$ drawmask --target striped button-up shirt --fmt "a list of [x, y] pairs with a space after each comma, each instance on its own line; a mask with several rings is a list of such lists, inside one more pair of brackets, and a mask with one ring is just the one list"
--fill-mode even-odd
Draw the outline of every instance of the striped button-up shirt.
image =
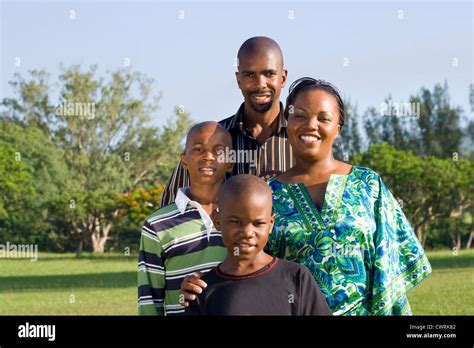
[[177, 315], [183, 313], [185, 308], [179, 302], [179, 292], [183, 278], [198, 271], [206, 273], [222, 262], [227, 254], [227, 250], [223, 244], [220, 232], [216, 230], [210, 217], [198, 202], [193, 201], [186, 195], [187, 189], [179, 190], [174, 203], [156, 210], [145, 221], [143, 225], [140, 245], [138, 267], [138, 311], [140, 315]]
[[[283, 113], [284, 109], [282, 103], [280, 103], [280, 113], [278, 116], [278, 126], [276, 130], [263, 144], [259, 144], [257, 140], [252, 136], [250, 131], [244, 127], [244, 104], [242, 104], [236, 114], [219, 122], [224, 127], [229, 130], [232, 137], [233, 145], [233, 149], [236, 153], [236, 162], [234, 165], [232, 173], [228, 174], [227, 178], [233, 175], [242, 174], [251, 174], [259, 176], [269, 171], [285, 171], [291, 168], [294, 164], [294, 158], [290, 144], [287, 138], [287, 121]], [[171, 203], [180, 187], [186, 187], [190, 185], [189, 176], [186, 169], [184, 169], [181, 160], [173, 172], [168, 184], [163, 193], [161, 201], [161, 207]]]

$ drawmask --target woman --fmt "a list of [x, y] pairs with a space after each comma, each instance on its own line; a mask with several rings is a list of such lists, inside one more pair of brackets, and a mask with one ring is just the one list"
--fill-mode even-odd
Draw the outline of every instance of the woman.
[[326, 82], [309, 78], [301, 78], [291, 85], [285, 111], [288, 122], [288, 138], [293, 148], [296, 164], [288, 171], [267, 181], [273, 191], [273, 208], [277, 218], [267, 246], [269, 254], [303, 264], [310, 270], [326, 297], [329, 306], [335, 315], [397, 315], [412, 314], [405, 293], [419, 283], [432, 271], [422, 248], [400, 207], [377, 173], [370, 169], [351, 165], [335, 160], [332, 153], [333, 143], [344, 124], [345, 112], [341, 96], [335, 87]]

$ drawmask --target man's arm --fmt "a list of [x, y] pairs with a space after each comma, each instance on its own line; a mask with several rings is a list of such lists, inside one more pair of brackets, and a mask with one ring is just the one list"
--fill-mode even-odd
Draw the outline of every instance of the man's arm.
[[139, 254], [138, 271], [138, 311], [139, 315], [165, 315], [164, 307], [165, 293], [165, 274], [164, 261], [162, 257], [162, 247], [151, 225], [145, 220], [142, 230]]
[[163, 192], [160, 203], [160, 207], [165, 206], [174, 202], [177, 193], [179, 188], [189, 186], [190, 184], [189, 176], [187, 170], [183, 166], [180, 160], [178, 164], [175, 168], [169, 181]]

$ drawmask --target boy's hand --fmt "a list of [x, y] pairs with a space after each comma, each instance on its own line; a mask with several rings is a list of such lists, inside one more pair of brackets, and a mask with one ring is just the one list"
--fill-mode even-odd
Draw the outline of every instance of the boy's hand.
[[194, 301], [196, 298], [196, 293], [200, 294], [203, 289], [207, 287], [207, 283], [200, 279], [204, 274], [201, 272], [197, 272], [192, 275], [185, 277], [181, 285], [181, 288], [179, 292], [179, 296], [180, 300], [179, 301], [183, 306], [188, 307], [189, 305], [188, 301]]

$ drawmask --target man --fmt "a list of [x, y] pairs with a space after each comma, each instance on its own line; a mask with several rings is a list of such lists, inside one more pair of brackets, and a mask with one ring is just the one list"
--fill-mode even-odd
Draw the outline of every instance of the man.
[[[235, 163], [233, 170], [227, 177], [239, 174], [251, 174], [259, 176], [268, 176], [285, 171], [294, 165], [292, 150], [287, 138], [286, 126], [287, 122], [283, 115], [284, 108], [280, 100], [281, 88], [285, 86], [287, 78], [287, 71], [284, 67], [282, 52], [278, 44], [273, 40], [267, 37], [252, 37], [243, 43], [238, 52], [238, 70], [235, 74], [238, 86], [242, 93], [244, 100], [236, 114], [219, 122], [224, 127], [229, 130], [232, 137], [233, 148], [237, 153], [241, 153], [246, 160]], [[161, 206], [169, 204], [173, 201], [179, 188], [189, 186], [189, 175], [180, 162], [174, 171], [161, 199]], [[255, 153], [257, 158], [252, 158]]]

